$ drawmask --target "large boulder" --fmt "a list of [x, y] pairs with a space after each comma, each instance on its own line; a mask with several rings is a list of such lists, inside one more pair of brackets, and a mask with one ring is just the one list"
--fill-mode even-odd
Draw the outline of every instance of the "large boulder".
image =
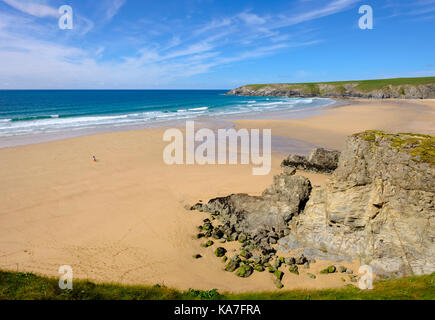
[[292, 154], [288, 156], [288, 158], [283, 161], [281, 165], [284, 168], [295, 168], [299, 170], [330, 174], [337, 168], [339, 159], [340, 153], [339, 151], [329, 151], [325, 149], [321, 148], [317, 148], [312, 151], [308, 157], [299, 155]]
[[306, 178], [301, 176], [289, 175], [284, 173], [275, 177], [273, 186], [264, 191], [263, 196], [252, 196], [245, 194], [235, 194], [225, 197], [216, 198], [209, 201], [207, 205], [204, 205], [203, 210], [211, 213], [217, 216], [220, 221], [233, 227], [237, 232], [250, 234], [261, 229], [278, 230], [282, 230], [287, 229], [289, 221], [303, 209], [309, 197], [312, 187], [310, 181]]
[[384, 276], [398, 276], [427, 274], [435, 272], [435, 137], [410, 134], [391, 134], [375, 131], [368, 131], [348, 138], [337, 169], [327, 183], [321, 187], [314, 188], [303, 213], [292, 220], [292, 237], [305, 247], [309, 247], [333, 254], [349, 256], [373, 267], [377, 275]]

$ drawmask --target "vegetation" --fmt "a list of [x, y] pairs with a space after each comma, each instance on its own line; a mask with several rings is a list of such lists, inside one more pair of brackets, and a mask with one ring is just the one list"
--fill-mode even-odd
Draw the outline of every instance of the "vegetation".
[[[355, 88], [366, 92], [381, 89], [389, 85], [397, 86], [404, 85], [422, 85], [426, 84], [435, 83], [435, 77], [424, 77], [422, 78], [402, 78], [388, 79], [370, 80], [358, 81], [358, 86]], [[403, 95], [404, 92], [402, 88]]]
[[[306, 93], [322, 95], [319, 85], [328, 85], [334, 87], [335, 91], [343, 95], [346, 91], [345, 86], [351, 86], [355, 90], [363, 92], [369, 92], [375, 90], [379, 90], [389, 86], [420, 85], [435, 84], [435, 77], [420, 77], [418, 78], [400, 78], [388, 79], [366, 80], [344, 81], [310, 83], [286, 83], [264, 84], [257, 84], [247, 85], [248, 89], [257, 90], [267, 87], [275, 87], [278, 89], [289, 89], [300, 90]], [[398, 92], [405, 96], [405, 90], [401, 87]]]
[[151, 286], [126, 286], [114, 284], [97, 284], [87, 281], [74, 281], [72, 290], [60, 290], [57, 279], [38, 276], [33, 274], [27, 273], [0, 272], [0, 300], [168, 300], [207, 300], [211, 299], [216, 300], [305, 300], [372, 299], [376, 300], [385, 299], [420, 299], [435, 300], [435, 272], [431, 275], [410, 277], [399, 279], [375, 281], [373, 290], [363, 291], [352, 285], [348, 285], [341, 289], [315, 290], [300, 290], [235, 294], [220, 294], [216, 289], [207, 291], [189, 289], [185, 292], [159, 285]]
[[398, 279], [375, 281], [373, 290], [361, 290], [354, 286], [349, 284], [342, 289], [314, 290], [299, 290], [241, 294], [228, 296], [229, 299], [254, 300], [400, 300], [435, 300], [435, 272], [431, 275]]
[[364, 140], [373, 143], [377, 145], [381, 139], [387, 140], [391, 142], [391, 145], [399, 151], [407, 152], [418, 161], [425, 162], [435, 165], [435, 136], [413, 133], [402, 133], [394, 134], [376, 130], [370, 130], [360, 134]]

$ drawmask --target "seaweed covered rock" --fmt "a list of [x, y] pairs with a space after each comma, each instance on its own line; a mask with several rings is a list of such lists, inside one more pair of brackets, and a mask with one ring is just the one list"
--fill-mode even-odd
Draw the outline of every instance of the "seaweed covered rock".
[[226, 254], [227, 250], [226, 249], [222, 247], [218, 247], [215, 251], [216, 258], [217, 257], [222, 257]]
[[289, 270], [291, 273], [295, 273], [293, 274], [299, 275], [299, 269], [297, 265], [290, 265]]
[[276, 288], [281, 289], [284, 287], [282, 283], [279, 279], [274, 279], [274, 283], [276, 287]]
[[265, 267], [262, 265], [255, 265], [254, 268], [254, 270], [259, 272], [263, 272], [265, 271]]
[[224, 235], [224, 232], [219, 228], [214, 228], [214, 230], [212, 232], [212, 237], [216, 239], [217, 240], [221, 239]]
[[336, 268], [334, 265], [330, 265], [332, 266], [329, 266], [326, 268], [320, 271], [321, 274], [330, 274], [335, 273], [337, 269]]
[[376, 274], [382, 277], [429, 274], [435, 271], [435, 137], [416, 134], [391, 134], [379, 131], [368, 131], [349, 137], [341, 154], [338, 167], [325, 186], [314, 188], [303, 213], [292, 220], [292, 232], [290, 236], [297, 240], [305, 248], [313, 248], [333, 254], [349, 256], [373, 267]]
[[239, 277], [246, 278], [252, 275], [253, 271], [253, 269], [250, 265], [244, 264], [240, 266], [236, 273], [237, 276]]
[[277, 279], [281, 281], [284, 275], [284, 274], [283, 272], [279, 270], [275, 270], [274, 275]]
[[225, 267], [225, 271], [232, 272], [233, 272], [238, 268], [239, 268], [241, 260], [237, 257], [238, 258], [231, 258], [228, 263]]
[[244, 249], [243, 248], [240, 252], [240, 256], [245, 257], [243, 258], [248, 259], [252, 257], [252, 255], [248, 250]]
[[213, 245], [214, 243], [214, 242], [210, 240], [206, 242], [201, 245], [202, 247], [207, 248]]

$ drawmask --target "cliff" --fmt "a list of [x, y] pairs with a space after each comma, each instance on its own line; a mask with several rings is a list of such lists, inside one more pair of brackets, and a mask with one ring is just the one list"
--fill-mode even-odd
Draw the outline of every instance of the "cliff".
[[[223, 224], [204, 236], [217, 236], [228, 241], [242, 239], [244, 254], [248, 251], [263, 257], [259, 260], [263, 264], [273, 259], [277, 260], [276, 249], [282, 252], [298, 249], [304, 250], [301, 259], [345, 260], [358, 260], [363, 264], [371, 265], [378, 276], [383, 277], [429, 274], [435, 271], [435, 137], [410, 133], [392, 134], [379, 131], [368, 131], [349, 137], [342, 152], [315, 149], [309, 157], [291, 155], [281, 163], [284, 172], [274, 177], [274, 183], [259, 196], [236, 194], [211, 200], [206, 204], [199, 203], [189, 209], [208, 212]], [[332, 173], [326, 184], [320, 187], [312, 186], [307, 178], [295, 175], [296, 169]]]
[[435, 137], [413, 134], [391, 134], [375, 131], [369, 131], [349, 137], [340, 157], [338, 167], [325, 186], [313, 188], [303, 214], [292, 220], [292, 236], [305, 247], [311, 247], [325, 252], [349, 256], [373, 267], [376, 273], [381, 276], [398, 276], [428, 274], [435, 271]]
[[328, 82], [316, 83], [275, 84], [266, 84], [248, 85], [229, 91], [227, 95], [257, 96], [305, 97], [345, 98], [369, 98], [382, 99], [387, 98], [410, 99], [426, 99], [435, 98], [435, 77], [425, 77], [423, 78], [403, 78], [375, 80], [353, 81]]

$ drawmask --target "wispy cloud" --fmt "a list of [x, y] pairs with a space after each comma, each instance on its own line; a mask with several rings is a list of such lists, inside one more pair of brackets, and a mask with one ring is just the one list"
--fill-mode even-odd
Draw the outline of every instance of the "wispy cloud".
[[[56, 34], [52, 38], [36, 36], [30, 29], [35, 27], [35, 22], [24, 20], [58, 16], [57, 10], [46, 2], [7, 0], [2, 1], [23, 14], [19, 18], [24, 21], [18, 28], [15, 23], [15, 13], [0, 14], [0, 88], [6, 82], [21, 88], [30, 87], [52, 88], [65, 87], [75, 88], [84, 87], [137, 88], [154, 88], [170, 83], [177, 79], [210, 72], [221, 66], [226, 66], [237, 62], [256, 59], [302, 47], [314, 46], [326, 40], [311, 31], [316, 29], [306, 23], [342, 12], [356, 6], [357, 0], [299, 1], [293, 10], [283, 11], [279, 14], [263, 13], [244, 9], [229, 15], [213, 16], [202, 23], [182, 21], [162, 21], [143, 18], [139, 21], [127, 21], [124, 25], [135, 25], [135, 32], [132, 36], [127, 29], [109, 29], [111, 20], [125, 7], [127, 11], [129, 3], [124, 0], [102, 0], [94, 4], [103, 18], [102, 21], [80, 15], [82, 11], [74, 9], [76, 30], [69, 33]], [[111, 32], [118, 31], [116, 41], [111, 41]], [[105, 43], [96, 41], [100, 35], [105, 35]], [[40, 35], [45, 30], [41, 24], [41, 30]]]
[[38, 17], [59, 17], [58, 9], [45, 4], [30, 0], [3, 0], [7, 4], [15, 9], [27, 14]]
[[259, 16], [259, 15], [246, 12], [244, 12], [240, 14], [239, 13], [238, 17], [243, 20], [246, 24], [253, 25], [260, 25], [266, 23], [267, 19]]
[[106, 7], [106, 10], [105, 17], [107, 20], [111, 20], [119, 11], [124, 5], [126, 2], [126, 0], [104, 0], [103, 2]]
[[290, 16], [289, 17], [281, 16], [281, 20], [274, 27], [282, 27], [289, 26], [317, 19], [338, 13], [349, 8], [359, 2], [361, 0], [335, 0], [328, 3], [322, 7], [307, 11], [306, 12]]
[[399, 17], [412, 17], [411, 21], [422, 21], [429, 20], [433, 19], [435, 10], [435, 0], [422, 0], [418, 1], [408, 1], [404, 2], [390, 1], [383, 7], [392, 10], [392, 13], [387, 16], [382, 17], [379, 19], [384, 20]]
[[225, 17], [227, 18], [217, 19], [213, 19], [212, 21], [197, 29], [194, 32], [195, 35], [199, 35], [205, 33], [205, 32], [214, 30], [229, 26], [233, 23], [233, 18], [231, 17]]

